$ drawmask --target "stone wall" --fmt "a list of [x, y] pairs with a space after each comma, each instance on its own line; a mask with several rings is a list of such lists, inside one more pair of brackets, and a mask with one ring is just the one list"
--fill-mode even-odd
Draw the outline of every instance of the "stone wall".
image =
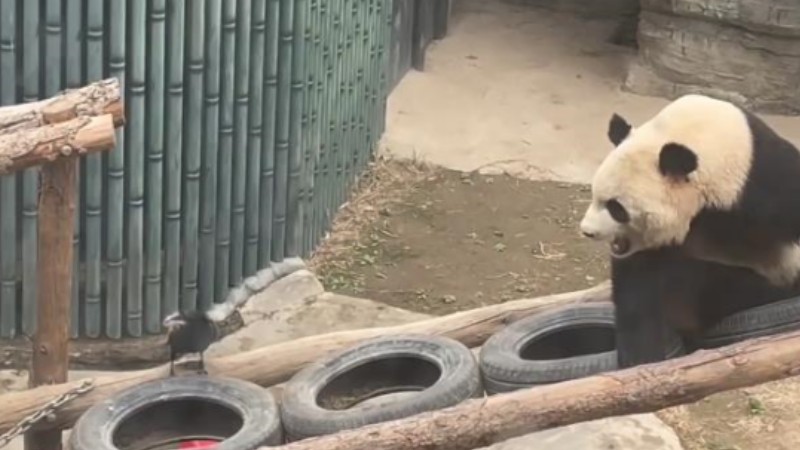
[[632, 65], [625, 83], [625, 89], [640, 94], [661, 96], [672, 99], [687, 93], [704, 93], [727, 99], [761, 112], [800, 115], [800, 0], [642, 0], [638, 32], [639, 56]]
[[570, 12], [593, 17], [618, 17], [637, 12], [639, 8], [639, 0], [512, 0], [513, 3], [523, 4], [565, 12]]
[[572, 13], [582, 16], [595, 18], [612, 19], [617, 21], [617, 25], [609, 37], [609, 41], [615, 44], [635, 47], [637, 22], [640, 9], [640, 0], [509, 0], [513, 3], [523, 4], [556, 11]]

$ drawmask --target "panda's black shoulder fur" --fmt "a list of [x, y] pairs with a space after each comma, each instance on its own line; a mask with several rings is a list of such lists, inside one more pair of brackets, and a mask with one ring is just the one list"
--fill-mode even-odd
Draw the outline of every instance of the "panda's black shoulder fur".
[[669, 348], [676, 335], [683, 340], [687, 352], [695, 351], [693, 340], [724, 317], [740, 311], [800, 295], [800, 289], [774, 286], [765, 278], [748, 269], [698, 260], [687, 256], [678, 246], [643, 251], [621, 260], [612, 259], [611, 269], [612, 299], [615, 306], [616, 337], [618, 363], [621, 368], [660, 361], [668, 358]]
[[750, 260], [759, 259], [753, 254], [761, 254], [765, 260], [770, 258], [780, 247], [800, 240], [800, 167], [800, 151], [790, 142], [780, 136], [761, 119], [747, 110], [743, 110], [748, 122], [752, 137], [752, 159], [749, 173], [743, 184], [741, 197], [736, 207], [728, 211], [705, 207], [692, 221], [693, 233], [702, 237], [707, 244], [726, 249], [726, 253]]
[[800, 239], [800, 210], [797, 206], [800, 202], [800, 152], [797, 147], [782, 137], [759, 117], [747, 110], [743, 110], [752, 134], [752, 161], [749, 173], [743, 189], [738, 208], [759, 221], [759, 225], [768, 227], [778, 238], [795, 240]]

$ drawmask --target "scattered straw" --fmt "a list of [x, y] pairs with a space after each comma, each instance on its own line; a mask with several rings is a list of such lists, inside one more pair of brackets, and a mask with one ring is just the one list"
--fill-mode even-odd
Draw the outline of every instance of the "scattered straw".
[[378, 220], [381, 214], [401, 203], [403, 199], [417, 188], [421, 182], [432, 176], [435, 169], [427, 163], [414, 159], [397, 159], [379, 155], [361, 177], [354, 188], [349, 201], [340, 208], [335, 217], [331, 230], [308, 261], [308, 267], [317, 273], [333, 267], [346, 271], [352, 260], [364, 233]]

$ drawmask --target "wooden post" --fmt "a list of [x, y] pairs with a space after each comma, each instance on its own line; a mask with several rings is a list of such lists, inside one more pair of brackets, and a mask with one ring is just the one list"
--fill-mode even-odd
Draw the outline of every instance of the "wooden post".
[[[77, 168], [77, 160], [74, 156], [56, 160], [43, 166], [40, 175], [39, 210], [39, 232], [37, 323], [29, 384], [33, 387], [42, 385], [63, 383], [67, 381], [69, 361], [68, 350], [70, 323], [70, 297], [72, 282], [73, 238], [75, 205], [75, 183]], [[61, 450], [61, 430], [45, 430], [26, 433], [25, 450]]]
[[[33, 344], [29, 386], [33, 387], [66, 383], [68, 376], [72, 281], [73, 247], [72, 243], [75, 219], [77, 156], [107, 150], [116, 146], [114, 128], [125, 124], [120, 82], [113, 78], [96, 82], [79, 89], [65, 91], [52, 98], [36, 102], [0, 108], [0, 175], [16, 172], [33, 166], [42, 165], [39, 182], [38, 273], [37, 324]], [[25, 450], [61, 450], [61, 432], [52, 427], [45, 431], [30, 431], [25, 437]]]

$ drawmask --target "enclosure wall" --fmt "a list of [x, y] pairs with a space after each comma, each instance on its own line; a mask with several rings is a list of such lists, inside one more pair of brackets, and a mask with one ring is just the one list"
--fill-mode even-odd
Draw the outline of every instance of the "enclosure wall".
[[[387, 50], [391, 32], [391, 4], [377, 0], [0, 0], [0, 103], [7, 105], [35, 100], [106, 77], [118, 77], [124, 84], [127, 124], [118, 132], [116, 149], [107, 154], [89, 156], [80, 162], [79, 206], [76, 212], [74, 289], [72, 293], [72, 336], [115, 338], [161, 332], [162, 317], [177, 309], [203, 309], [223, 299], [228, 289], [273, 261], [308, 253], [317, 245], [357, 175], [364, 169], [383, 130], [385, 117]], [[35, 328], [38, 178], [36, 169], [0, 179], [0, 338], [31, 334]]]

